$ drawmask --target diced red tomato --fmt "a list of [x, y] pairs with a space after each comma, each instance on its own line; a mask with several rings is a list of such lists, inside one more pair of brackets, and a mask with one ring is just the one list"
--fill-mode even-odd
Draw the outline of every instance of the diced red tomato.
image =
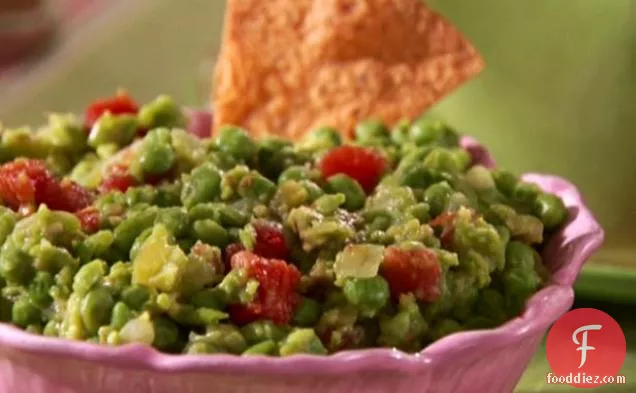
[[326, 153], [320, 162], [319, 167], [322, 177], [326, 179], [336, 174], [344, 174], [356, 180], [367, 193], [371, 193], [382, 177], [388, 166], [387, 160], [380, 154], [372, 149], [348, 145], [335, 148]]
[[381, 274], [388, 282], [393, 298], [397, 301], [402, 294], [413, 293], [418, 300], [426, 302], [432, 302], [439, 298], [440, 294], [440, 290], [441, 268], [436, 254], [432, 251], [425, 248], [403, 249], [393, 246], [386, 248], [385, 256], [380, 270]]
[[44, 162], [39, 160], [21, 159], [16, 160], [3, 164], [0, 168], [0, 197], [5, 205], [15, 210], [35, 208], [37, 203], [37, 199], [51, 187], [54, 181], [54, 177], [47, 168]]
[[441, 228], [440, 240], [445, 248], [450, 249], [452, 246], [455, 229], [455, 220], [456, 214], [449, 212], [444, 212], [438, 216], [427, 224], [434, 228]]
[[68, 179], [64, 179], [59, 183], [59, 195], [49, 195], [46, 200], [42, 200], [41, 203], [45, 203], [50, 208], [56, 210], [61, 210], [71, 212], [76, 212], [90, 205], [94, 199], [94, 194], [90, 191], [82, 186]]
[[138, 184], [137, 179], [129, 173], [127, 167], [122, 165], [115, 165], [109, 169], [108, 173], [102, 183], [100, 187], [100, 191], [104, 193], [116, 190], [124, 192], [129, 188]]
[[120, 92], [113, 97], [96, 100], [85, 110], [85, 126], [89, 131], [97, 121], [104, 113], [109, 112], [114, 115], [125, 114], [137, 114], [139, 108], [137, 103], [125, 92]]
[[239, 304], [233, 305], [230, 309], [232, 321], [238, 324], [246, 324], [259, 319], [267, 319], [277, 324], [283, 325], [290, 322], [299, 303], [300, 299], [297, 289], [302, 275], [295, 266], [289, 264], [282, 260], [264, 258], [247, 251], [242, 251], [233, 255], [231, 263], [233, 269], [246, 269], [247, 276], [257, 280], [259, 284], [255, 298], [250, 304], [245, 305]]
[[254, 225], [256, 236], [253, 252], [258, 255], [267, 258], [281, 259], [286, 260], [289, 256], [290, 251], [286, 243], [282, 228], [269, 223], [259, 223]]
[[47, 168], [43, 161], [31, 159], [17, 159], [13, 161], [0, 166], [0, 197], [5, 205], [15, 210], [19, 210], [23, 212], [32, 212], [41, 204], [46, 204], [51, 210], [61, 210], [71, 212], [77, 211], [91, 204], [93, 200], [93, 194], [83, 187], [69, 180], [59, 181]]
[[93, 206], [89, 206], [75, 213], [79, 219], [81, 223], [83, 229], [86, 233], [91, 234], [96, 232], [100, 229], [101, 225], [101, 218], [99, 210]]

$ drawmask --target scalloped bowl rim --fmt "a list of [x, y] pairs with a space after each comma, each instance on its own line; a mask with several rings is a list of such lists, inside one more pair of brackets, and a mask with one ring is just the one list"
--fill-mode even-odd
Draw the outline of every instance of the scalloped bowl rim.
[[[573, 301], [573, 285], [584, 263], [603, 244], [604, 232], [584, 202], [576, 187], [560, 177], [538, 174], [525, 174], [524, 180], [532, 182], [564, 198], [568, 206], [576, 211], [562, 231], [573, 229], [579, 233], [572, 239], [583, 242], [570, 261], [553, 275], [551, 283], [531, 297], [523, 314], [496, 328], [455, 333], [438, 340], [417, 353], [408, 354], [395, 349], [384, 348], [344, 351], [328, 356], [298, 355], [282, 358], [260, 356], [244, 357], [233, 355], [210, 355], [200, 356], [163, 354], [150, 347], [134, 344], [114, 348], [95, 344], [34, 335], [7, 324], [0, 324], [0, 343], [4, 351], [21, 351], [53, 357], [61, 357], [120, 368], [140, 369], [163, 373], [200, 372], [213, 370], [226, 373], [296, 375], [312, 370], [324, 375], [331, 375], [363, 371], [367, 372], [390, 371], [404, 373], [414, 373], [433, 362], [443, 362], [456, 356], [467, 349], [501, 347], [514, 343], [519, 337], [542, 333], [557, 319], [569, 310]], [[478, 163], [491, 167], [496, 164], [487, 150], [471, 137], [462, 137], [462, 146], [469, 150]], [[201, 111], [190, 116], [210, 116]], [[203, 124], [209, 124], [204, 118]]]

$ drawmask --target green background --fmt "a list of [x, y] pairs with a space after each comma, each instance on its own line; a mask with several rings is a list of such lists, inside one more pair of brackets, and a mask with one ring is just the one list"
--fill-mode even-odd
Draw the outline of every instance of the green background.
[[[636, 233], [636, 177], [632, 150], [636, 139], [634, 103], [636, 98], [636, 0], [437, 0], [430, 2], [460, 28], [475, 44], [486, 59], [487, 69], [482, 75], [443, 101], [435, 110], [463, 132], [475, 135], [491, 149], [500, 165], [522, 172], [539, 171], [563, 175], [578, 185], [607, 232], [606, 246], [593, 258], [593, 263], [635, 269], [632, 240]], [[204, 105], [208, 97], [211, 64], [217, 51], [224, 4], [221, 0], [132, 0], [86, 28], [85, 37], [74, 37], [74, 46], [55, 59], [30, 81], [12, 85], [14, 94], [9, 99], [0, 92], [0, 118], [8, 125], [31, 124], [43, 120], [42, 113], [51, 110], [79, 111], [92, 98], [111, 94], [117, 86], [124, 86], [141, 101], [160, 93], [169, 93], [188, 105]], [[608, 312], [619, 320], [625, 331], [630, 352], [622, 371], [629, 384], [600, 387], [591, 391], [619, 393], [636, 391], [636, 323], [633, 315], [634, 303], [620, 307], [602, 303], [592, 305]], [[566, 386], [546, 385], [545, 376], [550, 371], [543, 348], [538, 353], [518, 388], [518, 393], [578, 391]], [[601, 281], [589, 275], [585, 295], [599, 298], [612, 284], [612, 279]], [[619, 300], [636, 302], [636, 280], [626, 281], [625, 274]], [[588, 301], [579, 306], [591, 306]]]

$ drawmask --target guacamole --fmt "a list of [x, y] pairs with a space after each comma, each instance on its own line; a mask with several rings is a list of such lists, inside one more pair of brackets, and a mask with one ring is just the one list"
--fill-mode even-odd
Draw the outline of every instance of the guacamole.
[[458, 331], [495, 327], [523, 311], [525, 301], [547, 281], [548, 271], [537, 251], [568, 216], [561, 199], [523, 182], [509, 172], [474, 165], [468, 153], [459, 146], [459, 134], [442, 122], [427, 116], [391, 128], [376, 120], [360, 121], [352, 141], [345, 142], [338, 131], [329, 127], [317, 128], [296, 144], [273, 136], [254, 141], [246, 130], [230, 125], [218, 129], [211, 138], [200, 139], [186, 131], [186, 117], [172, 98], [163, 95], [141, 107], [122, 92], [115, 97], [91, 103], [83, 117], [54, 113], [43, 127], [0, 130], [0, 320], [36, 334], [114, 346], [130, 343], [146, 344], [166, 353], [288, 356], [303, 353], [327, 355], [338, 351], [375, 347], [392, 347], [415, 353], [435, 340]]

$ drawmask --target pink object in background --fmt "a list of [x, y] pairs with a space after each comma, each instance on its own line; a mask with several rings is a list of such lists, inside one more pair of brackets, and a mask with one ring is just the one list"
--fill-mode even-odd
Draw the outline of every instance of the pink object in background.
[[[304, 355], [286, 358], [244, 357], [225, 355], [201, 356], [174, 356], [161, 354], [151, 348], [137, 345], [114, 348], [31, 335], [8, 325], [0, 325], [0, 392], [25, 393], [171, 393], [175, 392], [186, 393], [290, 393], [294, 392], [337, 393], [370, 393], [379, 392], [412, 393], [511, 393], [551, 324], [571, 308], [574, 295], [572, 287], [584, 263], [600, 246], [604, 239], [604, 232], [584, 203], [576, 187], [563, 179], [550, 175], [527, 174], [524, 179], [560, 196], [570, 211], [569, 223], [549, 241], [543, 256], [554, 272], [548, 285], [529, 300], [526, 311], [519, 317], [495, 329], [464, 332], [445, 337], [416, 354], [406, 354], [392, 349], [378, 349], [344, 352], [326, 357]], [[472, 153], [476, 163], [494, 167], [495, 162], [484, 148], [471, 138], [464, 138], [461, 144]], [[196, 111], [190, 128], [193, 133], [204, 136], [208, 131], [211, 115]]]
[[64, 40], [69, 34], [68, 27], [83, 23], [86, 18], [108, 5], [110, 0], [0, 0], [0, 82], [31, 59], [39, 59], [38, 55], [49, 53], [57, 47], [56, 42]]
[[54, 37], [55, 27], [55, 21], [46, 3], [42, 0], [13, 0], [7, 1], [3, 0], [0, 4], [0, 68], [20, 61], [29, 56], [34, 54], [50, 45]]

